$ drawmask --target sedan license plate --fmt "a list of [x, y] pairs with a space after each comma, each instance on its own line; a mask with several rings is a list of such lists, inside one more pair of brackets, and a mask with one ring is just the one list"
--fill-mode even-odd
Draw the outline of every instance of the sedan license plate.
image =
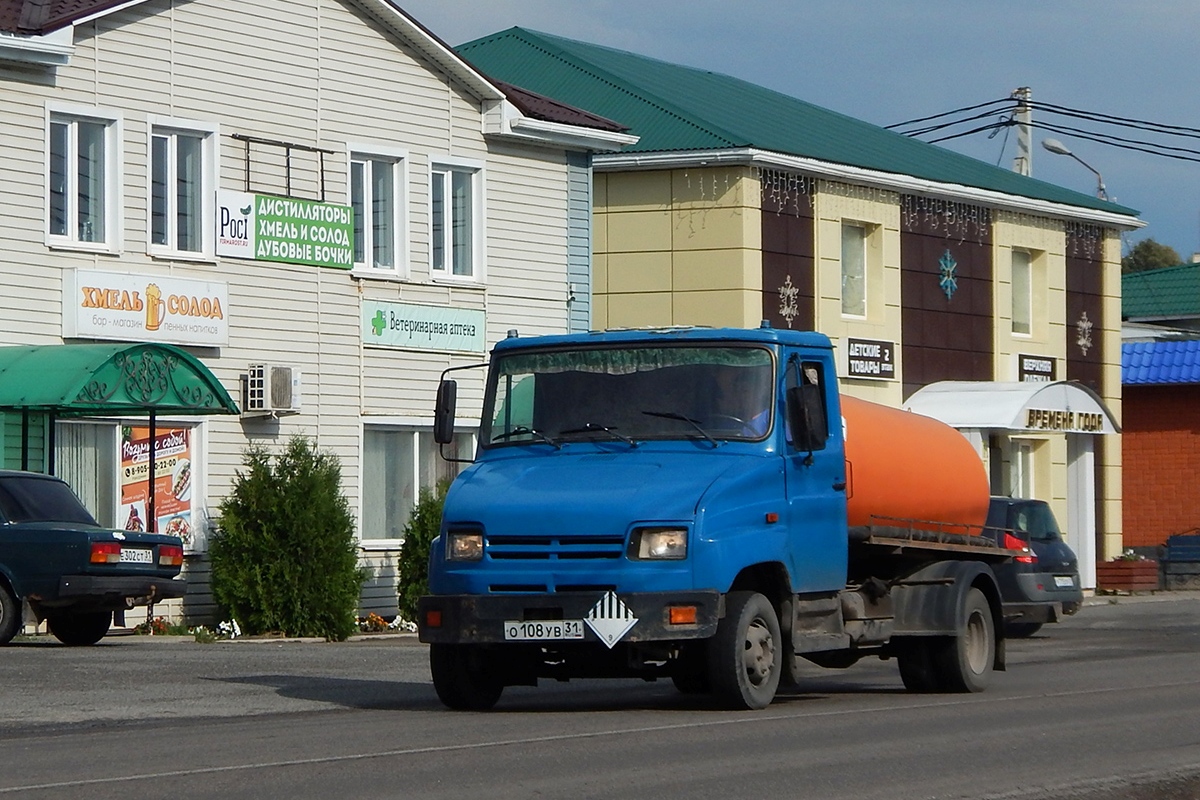
[[1073, 576], [1063, 576], [1059, 575], [1054, 577], [1056, 588], [1072, 588], [1076, 585]]
[[535, 641], [580, 639], [584, 637], [582, 620], [539, 620], [535, 621], [504, 621], [504, 634], [506, 640], [525, 641]]
[[153, 563], [153, 554], [151, 550], [146, 548], [126, 548], [122, 547], [120, 552], [119, 561], [122, 563], [130, 563], [149, 564]]

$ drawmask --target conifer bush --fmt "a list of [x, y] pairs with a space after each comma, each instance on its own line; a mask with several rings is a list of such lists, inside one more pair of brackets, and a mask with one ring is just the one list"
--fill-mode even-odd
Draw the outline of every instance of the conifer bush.
[[318, 636], [341, 642], [358, 629], [356, 612], [365, 572], [359, 567], [353, 518], [341, 488], [341, 465], [336, 455], [317, 451], [310, 439], [296, 435], [275, 459], [259, 444], [248, 448], [229, 495], [220, 505], [220, 529], [210, 541], [211, 591], [226, 617], [237, 621], [248, 635], [279, 631], [289, 636]]
[[428, 592], [428, 567], [430, 548], [433, 540], [440, 532], [443, 506], [450, 481], [441, 481], [433, 489], [425, 488], [420, 491], [418, 500], [404, 529], [404, 540], [398, 562], [398, 604], [400, 615], [404, 620], [417, 621], [417, 600]]

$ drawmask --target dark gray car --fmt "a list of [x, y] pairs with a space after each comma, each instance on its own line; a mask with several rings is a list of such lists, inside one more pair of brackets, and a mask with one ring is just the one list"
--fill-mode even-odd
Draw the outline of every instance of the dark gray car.
[[1082, 605], [1083, 596], [1076, 555], [1064, 540], [1052, 510], [1044, 501], [1018, 498], [992, 497], [990, 504], [985, 534], [1000, 546], [1024, 550], [1024, 555], [994, 568], [1001, 590], [1006, 637], [1025, 637], [1033, 635], [1047, 622], [1057, 622], [1064, 616], [1076, 613]]

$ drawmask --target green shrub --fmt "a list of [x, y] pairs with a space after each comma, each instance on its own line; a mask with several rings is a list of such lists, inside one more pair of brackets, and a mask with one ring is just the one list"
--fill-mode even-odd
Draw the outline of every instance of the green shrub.
[[254, 444], [245, 452], [244, 471], [238, 471], [230, 494], [220, 505], [220, 529], [210, 542], [211, 588], [216, 603], [250, 635], [279, 631], [291, 636], [319, 636], [340, 642], [357, 630], [356, 613], [364, 572], [359, 567], [352, 514], [340, 488], [341, 462], [332, 454], [317, 452], [307, 437], [295, 436], [275, 461], [263, 447]]
[[398, 605], [401, 618], [416, 622], [418, 598], [428, 593], [428, 567], [430, 547], [433, 540], [440, 532], [443, 505], [450, 481], [441, 481], [434, 489], [425, 488], [421, 490], [418, 500], [404, 529], [404, 540], [398, 562]]

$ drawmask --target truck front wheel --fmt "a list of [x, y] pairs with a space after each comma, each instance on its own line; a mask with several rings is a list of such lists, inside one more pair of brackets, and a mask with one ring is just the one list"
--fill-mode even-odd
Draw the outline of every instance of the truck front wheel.
[[430, 665], [434, 686], [439, 699], [450, 709], [482, 711], [491, 709], [498, 701], [503, 691], [503, 684], [496, 676], [486, 650], [474, 645], [431, 643], [430, 648]]
[[736, 709], [760, 709], [769, 705], [774, 698], [779, 684], [783, 662], [782, 643], [778, 618], [772, 604], [761, 594], [746, 591], [730, 592], [726, 597], [726, 614], [719, 622], [716, 635], [709, 641], [708, 665], [710, 686], [717, 700], [728, 707]]

